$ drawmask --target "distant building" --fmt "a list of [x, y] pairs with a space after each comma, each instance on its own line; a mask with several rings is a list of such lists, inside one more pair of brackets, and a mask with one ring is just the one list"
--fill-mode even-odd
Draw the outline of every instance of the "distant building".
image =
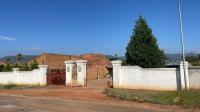
[[6, 65], [6, 63], [4, 61], [0, 60], [0, 65]]
[[[179, 68], [180, 66], [180, 61], [172, 61], [174, 62], [167, 63], [166, 66], [168, 68]], [[192, 66], [189, 62], [188, 65], [188, 66]]]
[[166, 64], [166, 67], [169, 68], [175, 68], [173, 67], [178, 68], [179, 68], [180, 64], [180, 61], [172, 61], [174, 62], [170, 62]]
[[198, 55], [198, 58], [200, 58], [200, 54], [196, 54]]
[[[74, 60], [72, 61], [74, 61], [82, 59], [87, 60], [87, 80], [92, 80], [97, 79], [98, 75], [101, 78], [105, 78], [109, 72], [107, 68], [107, 66], [111, 66], [111, 62], [103, 55], [99, 54], [84, 54], [80, 56], [71, 55], [53, 54], [48, 53], [44, 53], [42, 54], [28, 62], [29, 63], [33, 62], [35, 59], [38, 63], [39, 64], [43, 64], [48, 65], [48, 71], [51, 71], [53, 69], [65, 69], [64, 61]], [[74, 71], [76, 71], [75, 69]]]

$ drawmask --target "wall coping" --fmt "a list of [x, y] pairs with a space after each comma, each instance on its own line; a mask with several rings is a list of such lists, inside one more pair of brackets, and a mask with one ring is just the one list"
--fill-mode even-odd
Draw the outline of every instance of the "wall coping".
[[19, 68], [14, 68], [11, 70], [15, 71], [19, 71]]
[[200, 69], [200, 66], [191, 66], [187, 69]]
[[[185, 66], [188, 66], [189, 65], [187, 61], [185, 61]], [[183, 65], [183, 61], [180, 61], [180, 65], [182, 66]]]
[[143, 70], [147, 70], [158, 71], [174, 71], [179, 69], [176, 68], [143, 68]]
[[47, 68], [49, 66], [47, 65], [38, 65], [39, 68]]
[[79, 60], [77, 61], [75, 62], [77, 63], [87, 63], [87, 60]]
[[122, 69], [141, 69], [139, 70], [144, 69], [139, 66], [121, 66]]
[[175, 68], [143, 68], [139, 66], [121, 66], [122, 69], [132, 69], [136, 70], [135, 69], [142, 70], [151, 71], [149, 70], [156, 71], [174, 71], [179, 69]]
[[74, 61], [64, 61], [65, 64], [74, 64], [76, 62]]

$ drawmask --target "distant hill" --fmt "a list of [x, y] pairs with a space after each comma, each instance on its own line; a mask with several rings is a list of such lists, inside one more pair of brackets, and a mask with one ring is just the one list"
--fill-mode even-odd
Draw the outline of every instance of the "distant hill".
[[[181, 61], [182, 59], [182, 54], [165, 54], [168, 60], [173, 61]], [[197, 57], [198, 55], [199, 54], [191, 53], [187, 53], [185, 54], [186, 58], [188, 56], [193, 56]]]
[[[36, 57], [38, 56], [36, 55], [23, 55], [23, 62], [27, 62]], [[0, 59], [0, 60], [7, 61], [5, 60], [10, 59], [11, 61], [11, 63], [15, 63], [16, 61], [16, 56], [6, 56], [1, 58]]]
[[[177, 61], [181, 61], [182, 59], [181, 60], [182, 54], [170, 54], [168, 53], [164, 55], [167, 57], [166, 63], [167, 62], [168, 63]], [[36, 55], [23, 55], [23, 62], [27, 62], [36, 57], [38, 56]], [[12, 60], [11, 61], [11, 63], [15, 63], [16, 61], [16, 56], [6, 56], [1, 58], [0, 59], [0, 60], [5, 61], [8, 59]], [[112, 55], [103, 55], [110, 60], [116, 59], [116, 57]], [[198, 54], [192, 53], [187, 53], [186, 56], [198, 56]], [[118, 56], [117, 58], [120, 60], [124, 60], [125, 58], [125, 56]]]
[[[166, 62], [167, 63], [176, 62], [177, 61], [181, 61], [182, 59], [182, 54], [172, 54], [166, 53], [165, 55], [167, 59]], [[186, 53], [185, 56], [196, 56], [197, 58], [198, 54], [194, 53]], [[114, 59], [117, 57], [110, 55], [104, 55], [110, 60]], [[119, 60], [121, 60], [125, 59], [125, 56], [122, 56], [118, 57]]]
[[116, 58], [120, 60], [124, 60], [125, 58], [125, 56], [120, 56], [116, 57], [112, 55], [103, 55], [111, 61], [116, 59]]

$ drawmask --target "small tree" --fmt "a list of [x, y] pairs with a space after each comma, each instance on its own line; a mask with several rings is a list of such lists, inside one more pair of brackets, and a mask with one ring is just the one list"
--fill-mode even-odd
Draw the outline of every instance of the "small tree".
[[0, 72], [2, 72], [4, 68], [4, 65], [0, 65]]
[[160, 50], [156, 39], [152, 33], [152, 31], [145, 20], [141, 15], [136, 22], [135, 28], [134, 28], [132, 36], [130, 37], [130, 41], [126, 49], [126, 63], [130, 65], [137, 65], [145, 68], [156, 67], [163, 67], [165, 63], [164, 58], [165, 60], [164, 52], [161, 50]]
[[36, 60], [35, 60], [31, 63], [30, 64], [29, 68], [30, 66], [30, 70], [33, 70], [38, 68], [38, 64]]
[[23, 55], [20, 53], [16, 55], [16, 58], [17, 62], [22, 62], [23, 60]]
[[20, 67], [20, 71], [29, 71], [29, 67], [27, 63], [22, 63]]
[[12, 68], [10, 59], [6, 59], [6, 63], [5, 61], [6, 65], [3, 66], [2, 71], [12, 71]]

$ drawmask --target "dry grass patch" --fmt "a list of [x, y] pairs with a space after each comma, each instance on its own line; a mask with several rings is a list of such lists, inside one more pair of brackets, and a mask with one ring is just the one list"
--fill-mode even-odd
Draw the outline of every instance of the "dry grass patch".
[[24, 85], [12, 84], [8, 84], [4, 85], [0, 84], [0, 89], [24, 89], [28, 88], [37, 87], [41, 85]]
[[116, 89], [110, 88], [104, 90], [104, 94], [105, 94], [111, 97], [115, 97], [123, 100], [127, 100], [143, 102], [147, 102], [159, 104], [172, 105], [178, 105], [186, 107], [200, 107], [200, 90], [192, 90], [174, 91], [150, 91], [138, 90], [134, 90]]

